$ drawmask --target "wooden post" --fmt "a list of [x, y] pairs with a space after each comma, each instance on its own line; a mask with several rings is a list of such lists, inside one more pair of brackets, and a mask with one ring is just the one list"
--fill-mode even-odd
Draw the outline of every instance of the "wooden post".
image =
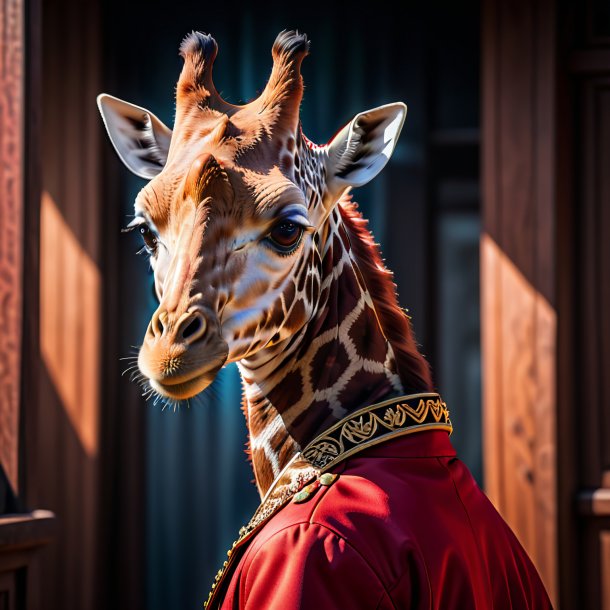
[[555, 8], [552, 0], [493, 0], [482, 4], [483, 118], [482, 162], [483, 190], [483, 233], [481, 246], [485, 489], [515, 532], [539, 570], [552, 599], [557, 603], [556, 419], [556, 366], [555, 243], [554, 238], [555, 210]]

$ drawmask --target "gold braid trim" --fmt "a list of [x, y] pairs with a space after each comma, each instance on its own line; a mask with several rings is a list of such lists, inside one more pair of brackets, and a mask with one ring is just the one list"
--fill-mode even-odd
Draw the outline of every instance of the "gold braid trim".
[[324, 472], [355, 453], [395, 437], [412, 433], [427, 429], [440, 429], [452, 433], [452, 427], [448, 409], [438, 393], [423, 393], [395, 398], [358, 410], [340, 421], [308, 444], [302, 452], [303, 457], [313, 466]]

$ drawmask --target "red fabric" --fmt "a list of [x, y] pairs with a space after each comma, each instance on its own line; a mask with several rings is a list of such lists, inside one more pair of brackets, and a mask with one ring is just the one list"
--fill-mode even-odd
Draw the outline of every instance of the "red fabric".
[[502, 610], [549, 609], [551, 605], [536, 570], [512, 532], [476, 484], [468, 470], [457, 458], [445, 431], [428, 431], [398, 438], [364, 451], [334, 469], [341, 475], [331, 487], [320, 488], [312, 498], [302, 504], [290, 503], [264, 525], [245, 552], [232, 578], [222, 605], [222, 610], [301, 609], [375, 609]]

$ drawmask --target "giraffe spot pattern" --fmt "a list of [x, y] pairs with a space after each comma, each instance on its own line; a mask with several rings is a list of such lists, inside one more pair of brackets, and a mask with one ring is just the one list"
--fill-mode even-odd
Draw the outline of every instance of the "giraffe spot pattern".
[[281, 384], [277, 385], [275, 389], [268, 393], [268, 398], [272, 404], [281, 404], [285, 402], [290, 403], [297, 402], [302, 398], [303, 378], [301, 371], [297, 369], [286, 374]]
[[[350, 256], [351, 243], [338, 211], [334, 208], [323, 227], [316, 231], [307, 248], [303, 248], [279, 304], [268, 315], [266, 326], [273, 332], [271, 344], [275, 344], [288, 334], [288, 341], [280, 345], [277, 357], [254, 356], [251, 363], [240, 363], [240, 370], [253, 381], [245, 390], [250, 412], [266, 410], [266, 419], [255, 419], [251, 431], [254, 467], [263, 473], [256, 479], [260, 489], [265, 489], [273, 480], [272, 476], [293, 452], [300, 439], [306, 436], [308, 426], [324, 426], [344, 416], [346, 412], [344, 405], [370, 400], [373, 395], [402, 390], [391, 346], [375, 328], [378, 323], [369, 294], [356, 263]], [[305, 195], [310, 210], [315, 210], [324, 200], [325, 170], [317, 148], [304, 145], [304, 139], [298, 137], [292, 157], [294, 181]], [[314, 311], [314, 317], [306, 324], [307, 311]], [[289, 139], [283, 150], [292, 152]]]
[[311, 361], [309, 373], [311, 378], [316, 371], [317, 373], [317, 379], [316, 390], [323, 390], [334, 385], [337, 379], [341, 377], [347, 369], [350, 363], [349, 356], [345, 347], [339, 342], [330, 342], [321, 346]]
[[372, 308], [367, 303], [350, 329], [348, 333], [356, 352], [360, 358], [381, 361], [385, 358], [387, 350], [386, 342], [381, 334], [372, 331], [370, 321], [374, 318], [375, 314]]

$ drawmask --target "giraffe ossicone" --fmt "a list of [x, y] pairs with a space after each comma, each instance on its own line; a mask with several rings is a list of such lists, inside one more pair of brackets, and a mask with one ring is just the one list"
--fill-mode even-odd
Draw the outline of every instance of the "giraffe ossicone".
[[138, 357], [139, 368], [154, 391], [170, 400], [188, 399], [204, 390], [227, 362], [238, 362], [244, 385], [244, 400], [257, 485], [262, 495], [296, 451], [322, 430], [355, 409], [379, 399], [407, 392], [429, 391], [432, 386], [427, 364], [417, 349], [408, 317], [398, 305], [391, 273], [384, 266], [377, 247], [348, 191], [369, 182], [383, 169], [392, 154], [406, 116], [406, 105], [397, 102], [360, 113], [323, 146], [311, 143], [302, 132], [298, 114], [304, 87], [299, 68], [310, 47], [305, 35], [286, 30], [278, 36], [272, 48], [273, 68], [261, 96], [242, 106], [223, 101], [212, 81], [212, 67], [219, 48], [211, 36], [195, 32], [186, 37], [179, 50], [185, 62], [176, 87], [176, 118], [171, 130], [148, 110], [102, 93], [97, 100], [109, 136], [120, 158], [132, 172], [148, 181], [135, 200], [135, 218], [128, 228], [140, 232], [152, 266], [159, 305], [148, 326]]

